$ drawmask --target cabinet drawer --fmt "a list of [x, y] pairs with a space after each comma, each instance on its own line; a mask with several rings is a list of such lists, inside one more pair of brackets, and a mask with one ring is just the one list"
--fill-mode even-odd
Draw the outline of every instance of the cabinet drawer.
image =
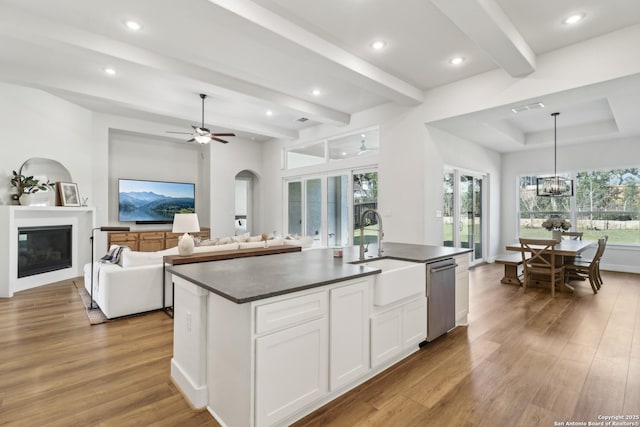
[[108, 237], [110, 241], [116, 242], [119, 241], [133, 241], [137, 240], [138, 236], [137, 233], [109, 233]]
[[324, 316], [327, 312], [327, 295], [325, 291], [311, 294], [272, 303], [261, 305], [256, 307], [256, 334], [260, 334], [290, 326]]
[[151, 240], [155, 239], [156, 240], [160, 240], [164, 239], [164, 232], [159, 231], [161, 232], [149, 232], [139, 233], [139, 237], [142, 240]]

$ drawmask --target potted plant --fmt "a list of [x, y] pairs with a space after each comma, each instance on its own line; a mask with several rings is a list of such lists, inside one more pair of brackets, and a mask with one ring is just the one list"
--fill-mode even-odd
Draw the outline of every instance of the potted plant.
[[16, 188], [16, 193], [12, 195], [12, 200], [18, 200], [23, 205], [29, 205], [29, 195], [37, 193], [39, 191], [47, 191], [55, 185], [47, 181], [43, 183], [38, 179], [34, 178], [34, 176], [26, 176], [18, 173], [14, 170], [12, 172], [12, 176], [10, 180], [11, 185]]

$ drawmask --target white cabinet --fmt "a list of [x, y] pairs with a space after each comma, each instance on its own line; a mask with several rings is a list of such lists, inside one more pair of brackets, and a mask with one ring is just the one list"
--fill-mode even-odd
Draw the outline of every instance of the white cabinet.
[[465, 254], [458, 255], [454, 257], [457, 266], [455, 270], [456, 286], [456, 299], [455, 301], [456, 325], [466, 325], [468, 322], [469, 300], [469, 253], [463, 253]]
[[374, 368], [395, 357], [404, 351], [417, 346], [421, 342], [425, 340], [427, 335], [427, 309], [426, 298], [420, 295], [388, 310], [378, 313], [371, 317], [371, 366]]
[[330, 387], [332, 391], [351, 382], [366, 373], [369, 368], [369, 336], [368, 325], [369, 311], [368, 282], [364, 281], [355, 284], [332, 289], [330, 294]]
[[371, 317], [371, 366], [375, 368], [400, 353], [402, 349], [402, 312], [399, 307]]
[[402, 307], [403, 333], [403, 348], [407, 348], [411, 346], [416, 345], [424, 341], [427, 335], [427, 301], [425, 297], [420, 297]]
[[256, 426], [270, 426], [328, 393], [328, 359], [327, 318], [322, 318], [264, 336], [256, 339], [256, 357], [255, 398]]

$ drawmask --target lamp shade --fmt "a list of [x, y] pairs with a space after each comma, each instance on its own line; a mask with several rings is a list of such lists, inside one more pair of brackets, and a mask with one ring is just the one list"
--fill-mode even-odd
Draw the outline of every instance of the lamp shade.
[[174, 233], [180, 233], [199, 232], [200, 230], [197, 214], [193, 213], [188, 213], [184, 214], [175, 214], [174, 219], [172, 231]]

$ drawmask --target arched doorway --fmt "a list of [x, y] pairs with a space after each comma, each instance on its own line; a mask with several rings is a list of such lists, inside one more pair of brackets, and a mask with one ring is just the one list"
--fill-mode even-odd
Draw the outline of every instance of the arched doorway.
[[258, 208], [258, 191], [257, 193], [258, 180], [257, 176], [252, 172], [248, 170], [243, 170], [236, 175], [235, 180], [235, 211], [234, 226], [236, 235], [247, 233], [257, 234], [259, 226], [259, 220], [257, 216]]

